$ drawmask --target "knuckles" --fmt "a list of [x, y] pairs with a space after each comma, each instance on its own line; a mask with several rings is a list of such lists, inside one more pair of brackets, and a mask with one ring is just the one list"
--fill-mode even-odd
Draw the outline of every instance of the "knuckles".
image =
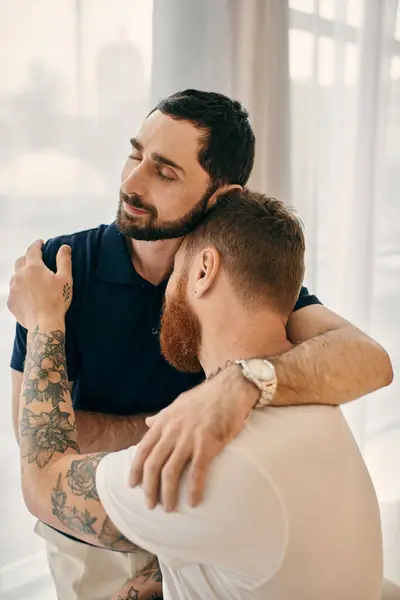
[[178, 479], [179, 473], [179, 472], [176, 466], [171, 466], [167, 465], [162, 469], [161, 476], [162, 483], [167, 485], [174, 481]]

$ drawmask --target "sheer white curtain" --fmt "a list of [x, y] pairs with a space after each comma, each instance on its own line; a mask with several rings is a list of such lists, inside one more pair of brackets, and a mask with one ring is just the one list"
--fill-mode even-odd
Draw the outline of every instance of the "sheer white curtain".
[[14, 324], [6, 308], [6, 293], [14, 261], [32, 240], [80, 230], [113, 220], [117, 205], [120, 170], [130, 148], [129, 139], [149, 109], [152, 42], [152, 0], [6, 0], [0, 1], [0, 130], [2, 143], [0, 149], [0, 375], [3, 402], [0, 423], [0, 478], [2, 491], [0, 497], [0, 600], [55, 600], [41, 542], [32, 531], [34, 521], [24, 507], [20, 491], [18, 455], [11, 424], [11, 396], [9, 366]]
[[[308, 243], [308, 280], [311, 287], [329, 307], [343, 315], [378, 339], [390, 351], [396, 371], [400, 365], [400, 356], [398, 347], [400, 283], [400, 200], [398, 191], [400, 178], [400, 17], [396, 0], [321, 0], [317, 1], [293, 0], [290, 4], [290, 53], [292, 140], [292, 201], [305, 221]], [[383, 524], [386, 575], [400, 583], [400, 470], [398, 460], [400, 449], [400, 420], [399, 385], [395, 382], [392, 387], [350, 405], [344, 409], [370, 469], [379, 496]]]
[[176, 90], [192, 87], [220, 92], [239, 99], [250, 112], [257, 137], [257, 148], [255, 166], [252, 177], [252, 185], [261, 189], [269, 189], [270, 193], [280, 197], [289, 198], [290, 182], [290, 126], [288, 60], [288, 39], [287, 35], [289, 14], [287, 3], [274, 0], [204, 0], [200, 2], [196, 0], [154, 0], [153, 63], [152, 96], [154, 102]]
[[[0, 443], [0, 477], [3, 484], [0, 499], [0, 599], [53, 600], [41, 544], [30, 531], [33, 525], [23, 506], [19, 488], [18, 458], [12, 431], [8, 364], [14, 326], [5, 306], [6, 289], [14, 260], [34, 238], [51, 236], [96, 225], [113, 219], [117, 197], [119, 171], [133, 131], [155, 100], [184, 87], [198, 87], [234, 95], [250, 109], [257, 136], [257, 159], [251, 185], [295, 204], [306, 225], [308, 244], [307, 283], [326, 305], [354, 321], [383, 343], [392, 355], [395, 368], [400, 367], [400, 351], [396, 344], [399, 319], [397, 312], [400, 299], [400, 201], [398, 194], [400, 175], [400, 22], [397, 0], [197, 0], [11, 0], [2, 0], [0, 8], [0, 130], [3, 142], [0, 148], [0, 372], [3, 396]], [[395, 386], [356, 402], [345, 410], [369, 466], [380, 497], [385, 538], [386, 575], [400, 582], [400, 419], [399, 386]]]

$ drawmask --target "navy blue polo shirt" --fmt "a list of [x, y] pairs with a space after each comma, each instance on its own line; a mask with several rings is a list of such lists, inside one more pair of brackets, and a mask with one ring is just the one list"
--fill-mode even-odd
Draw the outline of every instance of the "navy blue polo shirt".
[[[69, 235], [51, 239], [43, 246], [43, 257], [47, 266], [55, 272], [57, 251], [64, 244], [71, 245], [74, 287], [73, 299], [66, 317], [66, 350], [68, 379], [74, 382], [72, 394], [75, 409], [122, 415], [132, 415], [159, 411], [168, 405], [181, 393], [199, 383], [204, 378], [202, 374], [186, 374], [178, 372], [165, 361], [161, 354], [158, 335], [166, 281], [156, 286], [143, 279], [134, 269], [125, 239], [114, 224]], [[23, 371], [26, 349], [26, 330], [17, 324], [11, 367], [18, 371]], [[306, 288], [302, 288], [295, 310], [320, 301], [314, 296], [309, 294]]]

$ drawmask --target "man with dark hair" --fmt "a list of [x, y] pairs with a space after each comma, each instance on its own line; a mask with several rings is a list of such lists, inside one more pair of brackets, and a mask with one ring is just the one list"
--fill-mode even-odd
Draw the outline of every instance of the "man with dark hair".
[[[133, 551], [139, 546], [158, 556], [163, 576], [164, 600], [255, 600], [295, 598], [299, 600], [377, 600], [382, 586], [382, 554], [379, 509], [373, 487], [358, 448], [338, 407], [321, 406], [266, 407], [276, 385], [273, 365], [261, 356], [278, 356], [292, 349], [286, 335], [286, 325], [298, 295], [304, 272], [304, 239], [300, 223], [279, 201], [236, 189], [219, 198], [198, 229], [186, 238], [176, 254], [174, 270], [166, 290], [166, 301], [161, 324], [161, 348], [166, 359], [176, 368], [192, 373], [202, 369], [210, 381], [233, 364], [260, 394], [258, 409], [251, 412], [241, 433], [222, 450], [210, 467], [204, 500], [197, 508], [187, 506], [188, 476], [183, 476], [177, 510], [172, 513], [148, 505], [143, 487], [130, 487], [128, 481], [137, 446], [113, 453], [80, 454], [71, 396], [64, 382], [67, 378], [64, 343], [65, 327], [64, 316], [70, 302], [64, 291], [72, 288], [71, 252], [63, 247], [57, 255], [57, 274], [53, 274], [41, 261], [41, 243], [36, 243], [27, 251], [25, 263], [18, 267], [10, 289], [9, 306], [17, 319], [28, 327], [27, 353], [20, 411], [22, 485], [27, 508], [40, 519], [91, 544]], [[34, 382], [45, 368], [50, 379], [49, 370], [60, 375], [57, 392], [46, 402]], [[43, 427], [54, 422], [59, 430], [58, 451], [51, 454], [42, 439]], [[226, 415], [222, 413], [214, 426], [226, 427]], [[274, 247], [279, 248], [279, 263], [274, 262]]]
[[[150, 153], [158, 169], [158, 174], [165, 184], [171, 184], [168, 195], [164, 189], [159, 209], [156, 203], [156, 197], [149, 197], [147, 202], [144, 194], [136, 192], [130, 195], [121, 190], [121, 199], [117, 216], [117, 226], [122, 233], [136, 240], [155, 241], [180, 238], [194, 230], [205, 213], [212, 198], [225, 188], [244, 186], [249, 179], [254, 162], [255, 138], [246, 112], [239, 103], [217, 93], [186, 90], [161, 101], [143, 124], [141, 136], [131, 139], [132, 153], [129, 158], [134, 166], [143, 160], [144, 140], [151, 138], [155, 151]], [[206, 188], [194, 186], [200, 182], [200, 171], [187, 173], [182, 164], [178, 164], [157, 152], [162, 136], [166, 136], [170, 153], [186, 139], [187, 147], [181, 147], [182, 155], [193, 147], [197, 165], [201, 168], [202, 181], [208, 175]], [[183, 194], [188, 210], [179, 217], [181, 210], [176, 210], [182, 204]], [[132, 219], [132, 212], [127, 209], [133, 208], [133, 217], [139, 212], [147, 216], [146, 220]], [[192, 188], [197, 190], [192, 204]]]
[[[49, 240], [43, 247], [43, 261], [54, 272], [58, 249], [65, 244], [72, 248], [74, 288], [72, 303], [66, 317], [66, 352], [69, 384], [72, 391], [80, 449], [85, 452], [117, 451], [143, 440], [133, 466], [132, 483], [142, 482], [151, 507], [160, 499], [168, 510], [174, 508], [179, 480], [185, 465], [190, 464], [190, 503], [199, 503], [208, 464], [243, 427], [248, 413], [260, 400], [258, 391], [246, 380], [238, 366], [232, 366], [203, 386], [204, 374], [182, 374], [173, 369], [162, 357], [159, 344], [160, 315], [167, 281], [183, 236], [194, 229], [219, 195], [246, 184], [254, 161], [254, 136], [246, 113], [239, 103], [219, 94], [188, 90], [167, 98], [145, 119], [137, 135], [131, 140], [131, 152], [122, 171], [120, 197], [116, 224]], [[303, 287], [286, 327], [289, 339], [297, 344], [292, 350], [272, 360], [276, 390], [262, 400], [276, 405], [313, 403], [342, 404], [390, 383], [392, 376], [391, 363], [382, 346], [324, 307]], [[147, 554], [109, 552], [81, 544], [40, 522], [35, 530], [46, 540], [52, 573], [60, 600], [106, 600], [152, 558]], [[18, 416], [26, 348], [26, 330], [18, 324], [12, 359], [14, 429], [18, 440]], [[46, 401], [56, 395], [58, 375], [50, 371], [49, 379], [40, 377], [36, 385]], [[42, 433], [50, 451], [58, 451], [57, 430], [50, 426]], [[224, 426], [217, 427], [219, 413], [224, 413]], [[152, 412], [158, 415], [145, 420]]]
[[217, 183], [235, 183], [241, 186], [245, 186], [249, 179], [253, 167], [255, 152], [255, 137], [249, 122], [248, 115], [239, 102], [231, 100], [217, 93], [194, 90], [187, 90], [177, 93], [161, 101], [158, 105], [156, 110], [177, 120], [187, 120], [205, 133], [199, 145], [198, 158], [200, 164], [209, 175], [212, 182]]

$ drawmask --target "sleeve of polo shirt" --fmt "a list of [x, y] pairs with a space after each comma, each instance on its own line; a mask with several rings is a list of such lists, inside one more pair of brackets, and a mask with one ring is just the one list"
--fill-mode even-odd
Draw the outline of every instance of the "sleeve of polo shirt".
[[318, 298], [314, 295], [310, 294], [307, 288], [302, 286], [299, 297], [295, 306], [293, 310], [293, 312], [300, 309], [305, 307], [308, 306], [316, 304], [322, 304]]
[[[17, 371], [23, 372], [26, 353], [27, 330], [18, 323], [17, 323], [10, 365], [11, 368]], [[64, 241], [58, 237], [47, 241], [44, 245], [42, 249], [43, 260], [46, 266], [54, 272], [56, 271], [56, 256], [59, 248], [63, 245]], [[78, 365], [77, 356], [72, 342], [71, 335], [68, 337], [68, 326], [66, 332], [66, 346], [67, 366], [68, 380], [74, 381], [78, 372]]]
[[208, 564], [232, 572], [245, 573], [255, 581], [264, 582], [276, 570], [282, 558], [286, 542], [286, 519], [281, 500], [269, 480], [240, 452], [233, 452], [227, 449], [214, 459], [208, 472], [204, 500], [195, 508], [191, 508], [187, 501], [187, 476], [183, 476], [180, 486], [180, 498], [176, 512], [167, 513], [159, 504], [152, 510], [147, 508], [145, 495], [141, 485], [131, 489], [128, 485], [128, 474], [137, 447], [132, 448], [107, 455], [101, 462], [97, 470], [96, 485], [100, 500], [108, 516], [122, 534], [128, 539], [142, 548], [158, 556], [161, 562], [172, 568], [179, 568], [191, 564]]

